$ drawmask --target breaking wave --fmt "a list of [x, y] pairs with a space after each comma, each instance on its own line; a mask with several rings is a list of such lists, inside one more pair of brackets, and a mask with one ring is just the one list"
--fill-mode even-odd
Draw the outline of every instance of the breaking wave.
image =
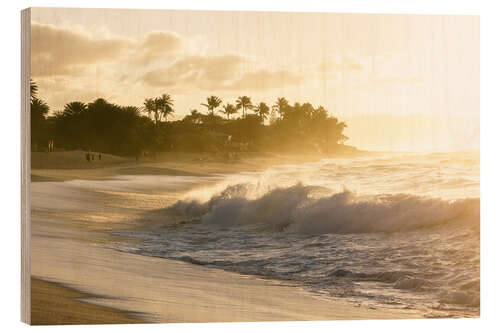
[[[141, 241], [119, 246], [133, 253], [182, 261], [207, 267], [282, 281], [299, 286], [321, 297], [340, 297], [358, 304], [415, 311], [429, 317], [478, 316], [480, 305], [480, 242], [479, 155], [441, 154], [407, 155], [391, 154], [366, 158], [326, 160], [311, 164], [280, 166], [257, 174], [249, 173], [230, 175], [208, 185], [194, 188], [179, 201], [146, 215], [143, 221], [146, 227], [124, 232], [124, 236], [135, 236]], [[341, 188], [344, 183], [356, 191]]]
[[315, 186], [307, 186], [300, 183], [292, 186], [263, 189], [258, 185], [250, 184], [240, 184], [228, 186], [222, 191], [212, 196], [208, 201], [190, 200], [181, 200], [168, 208], [169, 213], [173, 213], [189, 221], [196, 220], [207, 226], [226, 228], [245, 226], [273, 232], [277, 231], [316, 234], [335, 233], [341, 234], [356, 233], [406, 231], [431, 227], [448, 223], [469, 225], [479, 229], [480, 198], [472, 198], [449, 201], [434, 197], [400, 194], [360, 195], [345, 189], [341, 192], [333, 193], [328, 189]]

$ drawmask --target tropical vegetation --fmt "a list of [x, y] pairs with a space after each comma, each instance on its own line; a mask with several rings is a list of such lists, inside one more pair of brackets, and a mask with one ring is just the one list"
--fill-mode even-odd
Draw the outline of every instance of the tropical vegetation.
[[49, 140], [53, 140], [55, 148], [68, 150], [77, 149], [90, 150], [121, 155], [136, 155], [146, 151], [153, 152], [168, 151], [213, 152], [228, 151], [334, 152], [342, 149], [347, 138], [343, 133], [347, 125], [328, 113], [323, 106], [314, 107], [311, 103], [296, 103], [292, 105], [283, 97], [277, 98], [271, 109], [264, 101], [253, 105], [250, 96], [239, 96], [234, 103], [227, 102], [223, 104], [222, 98], [213, 95], [208, 97], [205, 103], [201, 103], [208, 112], [203, 113], [195, 109], [181, 119], [173, 120], [171, 116], [174, 112], [174, 99], [168, 94], [145, 99], [142, 107], [130, 106], [121, 106], [100, 98], [88, 103], [73, 101], [66, 104], [63, 109], [50, 112], [49, 105], [38, 97], [38, 86], [32, 81], [31, 86], [31, 138], [32, 150], [44, 150]]

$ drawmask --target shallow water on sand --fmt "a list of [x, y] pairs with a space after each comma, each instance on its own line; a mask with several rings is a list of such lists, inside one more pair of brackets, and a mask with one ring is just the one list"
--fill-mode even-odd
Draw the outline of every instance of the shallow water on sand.
[[[479, 153], [434, 154], [389, 154], [358, 158], [326, 159], [316, 163], [278, 166], [261, 173], [248, 173], [210, 178], [159, 176], [128, 176], [102, 182], [82, 181], [60, 184], [67, 203], [73, 186], [83, 189], [121, 193], [115, 203], [108, 202], [107, 207], [136, 204], [137, 212], [131, 206], [122, 217], [137, 220], [144, 228], [117, 232], [121, 235], [141, 238], [139, 242], [112, 245], [118, 250], [150, 256], [173, 259], [235, 272], [280, 280], [301, 287], [322, 298], [341, 297], [358, 304], [375, 307], [408, 309], [426, 316], [479, 316], [479, 239]], [[206, 185], [194, 189], [181, 197], [163, 199], [162, 194], [174, 190], [183, 190], [201, 182]], [[127, 202], [127, 195], [135, 196]], [[76, 200], [81, 203], [81, 193]]]

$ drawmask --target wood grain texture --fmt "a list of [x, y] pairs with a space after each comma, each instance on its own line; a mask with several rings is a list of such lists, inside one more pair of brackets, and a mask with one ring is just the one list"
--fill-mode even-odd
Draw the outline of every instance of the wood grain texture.
[[21, 12], [21, 93], [21, 187], [21, 320], [29, 324], [31, 321], [31, 311], [30, 296], [31, 292], [30, 285], [30, 204], [29, 198], [30, 174], [30, 119], [29, 115], [30, 111], [30, 70], [31, 66], [30, 53], [31, 9], [27, 8]]
[[[149, 228], [146, 223], [161, 225], [169, 218], [165, 211], [182, 197], [207, 190], [207, 198], [212, 185], [223, 185], [226, 176], [244, 173], [262, 173], [265, 184], [269, 167], [314, 162], [324, 158], [377, 156], [383, 152], [459, 151], [479, 149], [479, 18], [466, 16], [369, 14], [143, 10], [55, 8], [34, 8], [22, 10], [21, 163], [21, 321], [33, 325], [159, 322], [188, 322], [423, 318], [423, 314], [410, 307], [378, 308], [365, 301], [348, 302], [342, 297], [324, 298], [286, 280], [261, 279], [264, 275], [243, 275], [222, 269], [124, 251], [118, 245], [131, 245], [140, 238], [117, 236], [117, 232]], [[37, 127], [35, 100], [46, 103], [41, 117], [45, 125]], [[135, 112], [129, 127], [117, 115], [126, 110]], [[376, 179], [364, 165], [359, 173], [376, 184]], [[352, 180], [340, 182], [332, 170], [332, 180], [350, 189]], [[30, 78], [35, 82], [38, 90], [36, 98], [30, 95]], [[260, 119], [254, 130], [242, 121], [252, 119]], [[207, 117], [220, 113], [220, 127]], [[171, 113], [167, 111], [164, 95], [172, 99]], [[85, 118], [100, 107], [107, 112]], [[298, 263], [316, 262], [304, 255]]]

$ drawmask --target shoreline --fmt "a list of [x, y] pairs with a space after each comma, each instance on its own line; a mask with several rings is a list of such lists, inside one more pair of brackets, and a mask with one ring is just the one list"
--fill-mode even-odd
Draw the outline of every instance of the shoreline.
[[[168, 175], [191, 176], [203, 176], [208, 177], [217, 174], [229, 174], [241, 172], [257, 172], [281, 164], [296, 164], [316, 162], [324, 159], [345, 158], [370, 155], [375, 153], [360, 151], [356, 154], [330, 154], [250, 153], [242, 154], [240, 159], [232, 161], [221, 160], [214, 157], [210, 159], [211, 154], [201, 153], [162, 153], [156, 160], [148, 159], [136, 161], [129, 159], [120, 159], [116, 162], [105, 163], [104, 156], [102, 161], [96, 161], [97, 164], [75, 163], [74, 158], [82, 157], [83, 152], [74, 151], [70, 152], [37, 153], [33, 157], [31, 175], [31, 182], [52, 181], [62, 181], [78, 179], [105, 180], [115, 176], [136, 175]], [[60, 159], [69, 165], [78, 166], [74, 168], [62, 168]], [[45, 157], [44, 168], [36, 168], [42, 164], [39, 160], [41, 156]]]
[[[85, 260], [79, 259], [77, 264], [65, 261], [64, 256], [58, 256], [57, 260], [63, 264], [57, 264], [57, 282], [71, 285], [75, 290], [85, 295], [106, 295], [102, 297], [86, 299], [93, 305], [114, 309], [126, 317], [130, 313], [141, 313], [137, 320], [152, 323], [168, 323], [274, 321], [341, 320], [372, 319], [408, 319], [422, 317], [413, 313], [388, 309], [377, 309], [364, 306], [357, 306], [343, 299], [327, 300], [314, 296], [303, 288], [279, 281], [225, 271], [172, 260], [125, 253], [93, 245], [89, 248], [81, 242], [71, 241], [74, 253], [86, 250], [93, 253]], [[34, 267], [44, 277], [54, 274], [53, 267]], [[108, 267], [92, 266], [96, 259], [108, 262]], [[134, 268], [124, 273], [123, 266], [130, 267]], [[55, 246], [60, 251], [67, 247]], [[74, 269], [81, 273], [75, 275]], [[92, 274], [88, 273], [92, 269]]]
[[[301, 287], [278, 281], [225, 271], [172, 260], [120, 252], [112, 248], [114, 242], [130, 241], [110, 234], [115, 230], [136, 228], [139, 224], [127, 220], [127, 205], [134, 207], [135, 198], [118, 208], [108, 204], [109, 199], [120, 195], [127, 196], [133, 193], [97, 192], [85, 191], [85, 197], [78, 201], [77, 207], [66, 210], [60, 207], [70, 200], [64, 193], [47, 201], [42, 200], [54, 194], [53, 189], [64, 185], [60, 181], [75, 179], [105, 180], [120, 174], [120, 168], [131, 168], [129, 165], [108, 168], [90, 169], [90, 174], [78, 169], [73, 170], [48, 169], [47, 174], [34, 169], [36, 177], [49, 177], [58, 181], [52, 183], [32, 181], [32, 276], [62, 284], [85, 296], [64, 301], [101, 306], [117, 311], [125, 318], [131, 313], [142, 313], [142, 322], [217, 322], [315, 320], [391, 319], [423, 318], [420, 314], [393, 309], [374, 309], [363, 305], [359, 306], [342, 299], [326, 300], [314, 296]], [[263, 170], [273, 165], [297, 161], [290, 157], [275, 157], [266, 161], [259, 157], [236, 164], [218, 163], [199, 165], [195, 163], [187, 164], [181, 170], [179, 161], [157, 162], [156, 167], [171, 175], [209, 175]], [[182, 191], [169, 191], [164, 200], [175, 200]], [[303, 157], [302, 163], [320, 160], [315, 156]], [[140, 199], [155, 198], [157, 193], [141, 194]], [[47, 296], [35, 294], [35, 301], [48, 301]], [[139, 171], [150, 170], [151, 166], [145, 163], [138, 166]], [[54, 317], [53, 323], [58, 322], [57, 313], [53, 313]], [[124, 209], [123, 217], [117, 213]]]

